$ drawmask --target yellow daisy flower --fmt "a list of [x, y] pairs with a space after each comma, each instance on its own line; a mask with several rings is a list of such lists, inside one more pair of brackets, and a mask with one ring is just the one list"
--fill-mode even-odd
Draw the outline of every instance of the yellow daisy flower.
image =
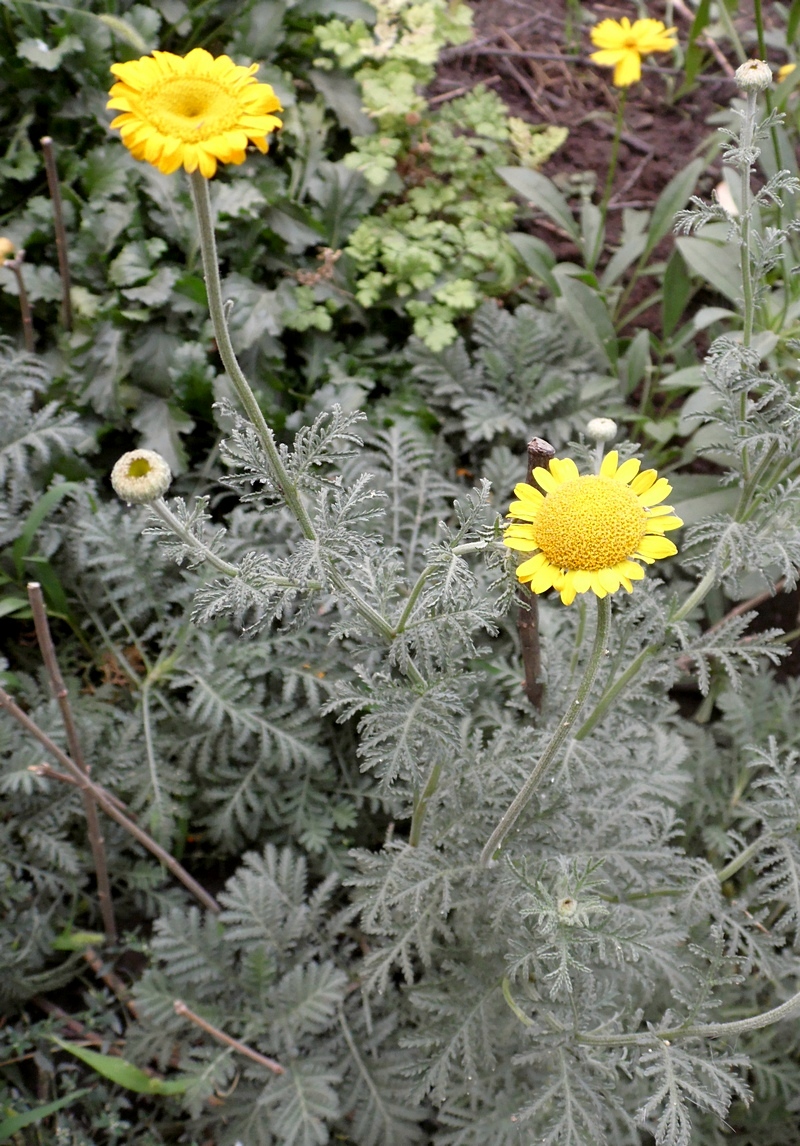
[[632, 458], [620, 465], [617, 450], [605, 455], [599, 475], [580, 475], [572, 459], [551, 459], [548, 469], [536, 468], [532, 476], [545, 493], [524, 482], [514, 487], [518, 500], [510, 504], [509, 515], [517, 520], [505, 529], [504, 543], [513, 550], [534, 554], [517, 567], [517, 578], [538, 594], [555, 587], [565, 605], [571, 604], [577, 594], [592, 590], [600, 599], [620, 589], [632, 590], [632, 581], [644, 578], [644, 570], [635, 561], [650, 563], [677, 553], [677, 547], [663, 534], [684, 524], [669, 506], [660, 505], [673, 488], [653, 470], [640, 471], [640, 461]]
[[214, 176], [218, 162], [242, 164], [250, 141], [264, 154], [268, 150], [267, 135], [283, 124], [272, 112], [283, 110], [271, 85], [260, 83], [253, 77], [259, 65], [238, 66], [226, 55], [214, 58], [205, 49], [195, 48], [184, 58], [164, 51], [110, 67], [118, 81], [112, 86], [107, 107], [122, 111], [109, 125], [120, 130], [123, 142], [137, 160], [145, 160], [167, 175], [182, 166], [190, 173], [198, 169], [206, 179]]
[[632, 25], [627, 17], [623, 17], [619, 22], [612, 19], [605, 19], [592, 28], [590, 35], [593, 44], [601, 50], [591, 54], [590, 59], [600, 66], [614, 66], [613, 84], [618, 87], [627, 87], [641, 79], [641, 57], [656, 52], [670, 51], [678, 44], [674, 37], [676, 31], [675, 27], [667, 29], [661, 21], [653, 19], [638, 19]]

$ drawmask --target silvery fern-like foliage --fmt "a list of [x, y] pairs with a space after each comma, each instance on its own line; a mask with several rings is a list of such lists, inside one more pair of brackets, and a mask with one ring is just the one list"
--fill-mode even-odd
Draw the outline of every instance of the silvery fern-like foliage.
[[523, 304], [512, 314], [487, 301], [476, 313], [471, 333], [475, 351], [471, 357], [462, 338], [443, 351], [435, 352], [414, 339], [407, 353], [426, 400], [442, 420], [443, 431], [475, 445], [497, 441], [524, 442], [531, 424], [547, 424], [549, 439], [557, 448], [567, 441], [580, 419], [581, 406], [597, 402], [607, 385], [593, 368], [591, 358], [575, 332], [564, 320]]

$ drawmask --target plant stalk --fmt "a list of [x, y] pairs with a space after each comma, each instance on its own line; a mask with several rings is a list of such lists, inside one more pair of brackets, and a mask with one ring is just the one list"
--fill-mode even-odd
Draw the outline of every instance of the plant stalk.
[[205, 1031], [220, 1042], [228, 1046], [277, 1075], [285, 1074], [285, 1068], [273, 1059], [263, 1055], [214, 1026], [193, 1011], [182, 1000], [174, 1000], [173, 1009], [176, 1014], [187, 1019], [196, 1026]]
[[425, 788], [415, 801], [409, 837], [409, 846], [417, 847], [420, 841], [422, 828], [430, 800], [437, 790], [442, 770], [442, 762], [437, 762], [433, 766], [429, 775]]
[[[47, 617], [41, 586], [38, 582], [29, 582], [26, 588], [32, 612], [37, 639], [54, 696], [59, 706], [70, 753], [76, 765], [87, 777], [92, 771], [83, 755], [68, 695], [58, 660]], [[97, 883], [98, 899], [107, 940], [112, 944], [118, 939], [104, 841], [100, 825], [96, 801], [89, 791], [82, 789], [81, 793]]]
[[61, 192], [55, 160], [53, 141], [51, 137], [45, 135], [40, 141], [44, 157], [47, 179], [53, 210], [55, 236], [62, 292], [62, 322], [65, 330], [71, 331], [73, 323], [71, 300], [71, 279], [69, 266], [66, 230], [64, 222]]
[[594, 644], [575, 695], [533, 770], [484, 846], [479, 862], [482, 867], [488, 866], [518, 818], [528, 803], [547, 772], [554, 762], [585, 702], [594, 683], [605, 652], [610, 625], [611, 605], [607, 596], [597, 601], [597, 618]]

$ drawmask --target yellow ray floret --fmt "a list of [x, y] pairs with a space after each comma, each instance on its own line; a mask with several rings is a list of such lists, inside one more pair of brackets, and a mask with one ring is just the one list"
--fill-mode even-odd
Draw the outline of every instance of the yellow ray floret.
[[641, 57], [652, 53], [668, 51], [676, 47], [675, 28], [666, 28], [661, 21], [653, 19], [639, 19], [632, 24], [626, 16], [619, 21], [605, 18], [591, 30], [591, 42], [601, 50], [591, 54], [590, 59], [599, 65], [614, 67], [613, 82], [616, 87], [627, 87], [641, 79]]
[[663, 534], [684, 524], [669, 506], [661, 504], [671, 491], [671, 485], [654, 470], [641, 470], [638, 458], [620, 464], [616, 450], [606, 455], [598, 475], [581, 475], [572, 459], [551, 459], [548, 469], [536, 468], [532, 474], [538, 488], [523, 482], [514, 487], [517, 500], [510, 505], [509, 516], [515, 520], [505, 529], [504, 542], [508, 547], [530, 556], [517, 567], [517, 578], [538, 594], [555, 587], [565, 605], [571, 604], [577, 594], [592, 591], [601, 598], [622, 588], [632, 592], [632, 582], [644, 578], [644, 570], [637, 560], [648, 564], [677, 553], [676, 546]]
[[218, 162], [237, 164], [243, 163], [248, 143], [253, 143], [263, 154], [268, 150], [267, 136], [283, 124], [273, 113], [283, 109], [272, 87], [255, 80], [256, 63], [246, 67], [234, 64], [228, 56], [213, 57], [205, 49], [195, 48], [184, 58], [162, 50], [134, 61], [112, 65], [111, 70], [118, 80], [111, 88], [108, 106], [121, 112], [109, 126], [119, 129], [123, 142], [136, 159], [144, 160], [168, 175], [182, 166], [190, 173], [198, 170], [206, 179], [215, 175]]

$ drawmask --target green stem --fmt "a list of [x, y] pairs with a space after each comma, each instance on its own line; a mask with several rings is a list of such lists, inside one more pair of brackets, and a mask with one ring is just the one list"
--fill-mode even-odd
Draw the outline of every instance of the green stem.
[[226, 371], [241, 403], [254, 427], [267, 456], [272, 475], [307, 540], [316, 540], [316, 532], [296, 487], [287, 474], [270, 428], [267, 423], [250, 386], [238, 362], [231, 340], [226, 320], [221, 286], [208, 180], [196, 171], [190, 175], [190, 185], [198, 222], [200, 244], [210, 315], [219, 353]]
[[161, 519], [173, 533], [177, 536], [191, 549], [220, 572], [234, 578], [239, 576], [239, 568], [225, 561], [212, 551], [207, 545], [185, 528], [169, 508], [162, 497], [150, 503], [150, 507]]
[[417, 847], [420, 841], [422, 828], [429, 803], [438, 788], [443, 763], [439, 762], [433, 765], [424, 789], [415, 801], [408, 844], [413, 847]]
[[[740, 242], [743, 297], [743, 333], [742, 344], [746, 349], [751, 345], [754, 320], [754, 299], [752, 281], [751, 254], [751, 192], [750, 188], [751, 168], [750, 163], [746, 161], [741, 164], [741, 225]], [[741, 136], [741, 148], [748, 151], [752, 146], [757, 108], [757, 92], [750, 90], [747, 94], [747, 101]]]
[[720, 884], [724, 883], [731, 878], [766, 846], [770, 841], [769, 836], [762, 836], [753, 842], [716, 874]]
[[778, 447], [777, 443], [773, 442], [758, 465], [755, 471], [743, 486], [738, 505], [734, 517], [736, 521], [743, 521], [746, 513], [764, 475], [771, 464]]
[[575, 740], [580, 741], [586, 738], [603, 718], [618, 696], [632, 679], [638, 674], [646, 659], [657, 651], [656, 646], [647, 646], [631, 663], [627, 670], [610, 686], [605, 691], [590, 715], [575, 735]]
[[547, 772], [554, 762], [585, 702], [594, 683], [604, 655], [610, 624], [610, 597], [598, 599], [596, 629], [593, 647], [575, 695], [533, 770], [484, 846], [480, 859], [481, 866], [487, 867], [518, 818], [528, 803]]
[[748, 58], [741, 41], [730, 17], [725, 0], [721, 0], [717, 7], [720, 22], [724, 25], [726, 33], [731, 41], [740, 64], [745, 62]]
[[[295, 517], [306, 540], [317, 541], [316, 532], [296, 486], [291, 480], [283, 464], [271, 430], [266, 421], [253, 392], [237, 360], [228, 329], [222, 293], [208, 181], [196, 170], [190, 177], [190, 185], [197, 217], [201, 252], [210, 314], [219, 353], [226, 371], [266, 454], [273, 477], [288, 507]], [[393, 640], [394, 632], [390, 624], [351, 587], [337, 570], [329, 566], [328, 571], [331, 582], [353, 605], [356, 610], [378, 634], [388, 640]]]
[[708, 570], [696, 587], [678, 610], [670, 616], [670, 623], [677, 623], [686, 618], [705, 598], [714, 586], [717, 579], [716, 570], [712, 568]]
[[595, 246], [588, 263], [589, 270], [595, 266], [600, 254], [600, 247], [605, 228], [608, 206], [611, 196], [616, 172], [621, 135], [624, 127], [624, 115], [627, 93], [627, 89], [623, 88], [620, 93], [618, 103], [614, 137], [612, 141], [612, 149], [602, 199], [600, 205], [601, 222]]
[[765, 1012], [737, 1021], [677, 1027], [645, 1034], [604, 1036], [578, 1033], [575, 1041], [585, 1045], [614, 1047], [628, 1045], [649, 1046], [669, 1040], [705, 1037], [709, 1038], [734, 1037], [775, 1024], [800, 1014], [800, 990], [786, 1002]]

